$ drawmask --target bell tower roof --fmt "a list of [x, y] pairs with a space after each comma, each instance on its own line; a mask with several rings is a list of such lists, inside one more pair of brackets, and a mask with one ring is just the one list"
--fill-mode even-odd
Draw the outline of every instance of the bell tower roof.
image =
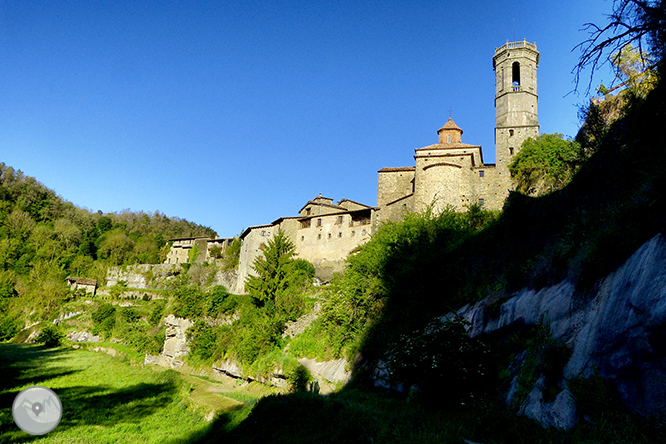
[[452, 116], [450, 114], [449, 120], [437, 131], [439, 135], [439, 143], [441, 144], [460, 143], [463, 130], [455, 124], [456, 123], [452, 120]]

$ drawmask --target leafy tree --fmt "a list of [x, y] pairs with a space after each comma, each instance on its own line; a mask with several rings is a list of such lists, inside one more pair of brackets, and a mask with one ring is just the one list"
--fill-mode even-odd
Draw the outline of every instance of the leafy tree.
[[516, 180], [517, 190], [525, 194], [544, 194], [564, 187], [571, 179], [586, 157], [577, 142], [565, 139], [562, 134], [543, 134], [535, 139], [529, 138], [523, 142], [522, 148], [509, 167], [512, 177]]
[[264, 256], [256, 258], [252, 267], [256, 274], [247, 278], [245, 286], [250, 295], [263, 304], [270, 301], [273, 302], [284, 293], [289, 286], [293, 271], [290, 265], [293, 261], [295, 246], [291, 240], [286, 235], [283, 230], [279, 230], [275, 236], [267, 242], [263, 250]]

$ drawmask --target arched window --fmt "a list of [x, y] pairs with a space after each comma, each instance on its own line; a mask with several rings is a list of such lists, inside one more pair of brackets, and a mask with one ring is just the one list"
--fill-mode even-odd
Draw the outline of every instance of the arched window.
[[512, 85], [515, 86], [520, 86], [520, 63], [515, 61], [512, 65]]

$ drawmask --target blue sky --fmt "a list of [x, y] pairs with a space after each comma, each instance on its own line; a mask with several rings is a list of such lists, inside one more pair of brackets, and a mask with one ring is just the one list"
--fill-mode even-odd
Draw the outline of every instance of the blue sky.
[[[336, 200], [345, 198], [376, 205], [377, 169], [413, 165], [413, 149], [437, 142], [437, 132], [452, 111], [454, 121], [464, 130], [463, 142], [483, 145], [485, 162], [494, 163], [494, 50], [509, 40], [534, 41], [541, 54], [538, 76], [540, 132], [575, 135], [579, 125], [576, 109], [589, 98], [573, 92], [573, 69], [580, 53], [571, 50], [587, 36], [581, 29], [585, 22], [605, 23], [612, 1], [470, 1], [463, 2], [399, 1], [46, 1], [4, 0], [0, 2], [0, 161], [34, 177], [65, 199], [93, 211], [158, 211], [209, 226], [224, 238], [240, 233], [244, 228], [295, 214], [304, 203], [320, 193]], [[600, 72], [594, 83], [612, 83], [612, 74]]]

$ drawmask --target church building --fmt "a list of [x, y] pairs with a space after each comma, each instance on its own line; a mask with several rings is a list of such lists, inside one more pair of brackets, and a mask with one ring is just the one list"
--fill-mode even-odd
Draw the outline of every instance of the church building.
[[520, 42], [508, 42], [500, 48], [496, 48], [493, 60], [496, 82], [495, 106], [496, 112], [495, 140], [496, 146], [496, 164], [484, 164], [481, 146], [462, 142], [463, 130], [450, 118], [438, 131], [438, 143], [415, 149], [415, 166], [392, 168], [383, 168], [378, 171], [377, 222], [398, 221], [405, 212], [419, 212], [431, 205], [436, 213], [449, 206], [458, 211], [463, 211], [472, 204], [478, 204], [487, 209], [500, 210], [513, 185], [508, 168], [514, 157], [520, 150], [523, 141], [530, 137], [536, 138], [539, 134], [537, 106], [537, 83], [536, 72], [540, 56], [535, 45], [524, 40]]

